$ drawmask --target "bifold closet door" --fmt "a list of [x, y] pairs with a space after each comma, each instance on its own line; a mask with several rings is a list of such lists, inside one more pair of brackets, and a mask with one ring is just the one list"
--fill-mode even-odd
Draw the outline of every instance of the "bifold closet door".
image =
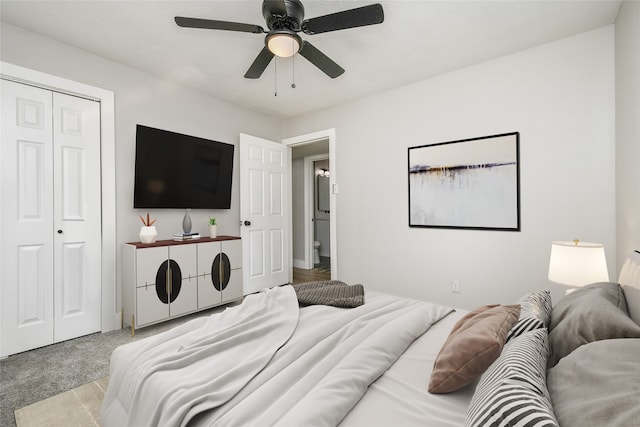
[[2, 127], [0, 151], [0, 201], [0, 272], [2, 276], [0, 330], [0, 355], [5, 356], [100, 330], [101, 290], [100, 241], [101, 237], [99, 103], [9, 81], [1, 80], [2, 108]]
[[55, 273], [54, 300], [54, 341], [57, 342], [99, 331], [101, 326], [101, 219], [100, 150], [100, 111], [98, 102], [59, 93], [53, 93], [54, 188], [54, 269]]
[[1, 350], [3, 356], [53, 343], [53, 263], [54, 242], [53, 227], [53, 171], [52, 92], [3, 80], [0, 87], [2, 98], [2, 132], [0, 157], [1, 167], [1, 240], [2, 282], [2, 319]]

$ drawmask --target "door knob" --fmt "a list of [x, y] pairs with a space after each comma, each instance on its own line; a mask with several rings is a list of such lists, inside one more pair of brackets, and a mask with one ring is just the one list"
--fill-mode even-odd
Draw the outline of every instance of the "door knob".
[[57, 232], [58, 234], [62, 234], [64, 232], [60, 229], [58, 229]]
[[251, 221], [245, 220], [244, 223], [245, 226], [249, 226], [251, 225]]

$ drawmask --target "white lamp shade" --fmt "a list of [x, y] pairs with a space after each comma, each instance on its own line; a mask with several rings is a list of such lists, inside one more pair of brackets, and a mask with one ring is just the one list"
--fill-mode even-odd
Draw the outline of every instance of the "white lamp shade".
[[576, 287], [585, 285], [596, 282], [608, 282], [609, 278], [603, 244], [583, 242], [553, 241], [552, 245], [550, 258], [548, 278], [552, 281], [557, 283]]

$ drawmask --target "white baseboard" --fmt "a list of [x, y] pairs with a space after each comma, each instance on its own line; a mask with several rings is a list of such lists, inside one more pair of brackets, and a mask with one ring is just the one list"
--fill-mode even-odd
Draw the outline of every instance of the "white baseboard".
[[297, 259], [293, 259], [293, 267], [296, 268], [307, 269], [306, 265], [305, 264], [305, 260]]

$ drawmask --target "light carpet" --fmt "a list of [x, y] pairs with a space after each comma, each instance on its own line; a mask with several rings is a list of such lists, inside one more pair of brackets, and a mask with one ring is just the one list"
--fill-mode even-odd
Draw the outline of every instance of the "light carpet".
[[[116, 347], [134, 341], [162, 332], [197, 317], [210, 315], [220, 311], [233, 303], [225, 306], [219, 306], [207, 311], [200, 312], [136, 330], [135, 337], [131, 337], [131, 332], [129, 328], [103, 333], [97, 333], [10, 356], [0, 361], [0, 427], [16, 427], [15, 412], [19, 409], [61, 394], [109, 375], [109, 363], [111, 354]], [[45, 423], [39, 426], [47, 426], [51, 424]]]
[[80, 427], [101, 426], [100, 417], [101, 406], [108, 383], [108, 376], [40, 401], [15, 411], [16, 426], [21, 427], [39, 427], [43, 426], [54, 427], [63, 427], [76, 426]]

